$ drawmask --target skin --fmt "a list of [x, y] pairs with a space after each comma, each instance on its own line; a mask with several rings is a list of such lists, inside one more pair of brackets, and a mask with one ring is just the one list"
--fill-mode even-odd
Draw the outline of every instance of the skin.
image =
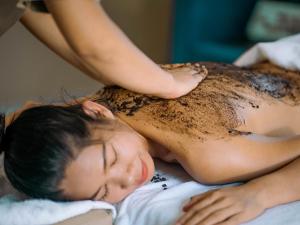
[[[107, 139], [104, 145], [102, 144], [91, 145], [84, 149], [74, 161], [67, 167], [66, 174], [66, 179], [63, 180], [61, 187], [65, 191], [65, 195], [69, 198], [78, 200], [83, 199], [103, 200], [109, 202], [114, 203], [118, 202], [139, 187], [152, 178], [154, 171], [154, 165], [152, 157], [150, 154], [154, 154], [152, 147], [146, 139], [122, 122], [113, 116], [108, 109], [96, 103], [87, 100], [83, 105], [85, 112], [91, 116], [96, 117], [100, 115], [105, 116], [116, 121], [120, 127], [117, 131], [107, 132], [105, 139]], [[93, 131], [93, 139], [97, 140], [104, 132], [96, 128]], [[143, 162], [147, 168], [147, 177], [143, 178]], [[83, 183], [86, 185], [79, 185]]]
[[40, 13], [27, 9], [21, 20], [22, 24], [34, 35], [54, 52], [89, 76], [107, 85], [117, 85], [136, 92], [154, 95], [163, 98], [175, 98], [186, 94], [196, 87], [203, 77], [198, 75], [195, 70], [192, 77], [185, 73], [171, 74], [161, 69], [138, 49], [123, 33], [113, 22], [107, 15], [101, 5], [94, 0], [44, 0], [49, 13]]
[[[178, 220], [177, 224], [195, 225], [204, 224], [232, 225], [239, 224], [257, 217], [268, 208], [300, 199], [298, 172], [300, 168], [300, 137], [299, 102], [300, 97], [299, 88], [300, 84], [299, 73], [284, 70], [267, 63], [258, 64], [249, 69], [242, 69], [230, 65], [212, 63], [166, 65], [162, 67], [169, 72], [195, 70], [204, 65], [208, 71], [206, 79], [190, 94], [174, 100], [164, 100], [131, 92], [120, 88], [108, 88], [89, 97], [90, 101], [83, 101], [83, 110], [92, 117], [105, 117], [119, 124], [114, 131], [104, 133], [106, 137], [108, 170], [104, 172], [102, 155], [103, 145], [92, 145], [82, 150], [77, 159], [68, 165], [61, 187], [70, 199], [88, 199], [102, 186], [106, 185], [109, 194], [103, 199], [104, 189], [94, 197], [95, 201], [102, 199], [109, 202], [118, 202], [153, 176], [153, 162], [151, 157], [156, 157], [169, 162], [177, 162], [197, 181], [208, 184], [218, 184], [239, 181], [245, 181], [243, 185], [216, 190], [195, 196], [182, 208], [186, 213]], [[143, 183], [138, 182], [141, 172], [141, 160], [144, 160], [149, 172]], [[93, 129], [95, 139], [103, 136], [103, 132]], [[120, 155], [116, 164], [112, 145]]]

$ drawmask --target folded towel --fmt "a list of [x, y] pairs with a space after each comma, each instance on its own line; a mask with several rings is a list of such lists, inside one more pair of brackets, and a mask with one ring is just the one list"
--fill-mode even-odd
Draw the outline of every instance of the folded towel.
[[259, 43], [247, 51], [241, 56], [236, 60], [234, 64], [238, 66], [248, 66], [257, 62], [263, 61], [264, 60], [268, 60], [274, 64], [286, 69], [300, 71], [300, 34], [287, 37], [274, 42]]
[[43, 225], [56, 223], [61, 221], [72, 217], [78, 215], [85, 213], [93, 209], [104, 209], [111, 210], [114, 218], [116, 215], [115, 208], [110, 204], [104, 202], [90, 201], [63, 202], [56, 202], [48, 200], [43, 200], [33, 199], [29, 200], [21, 201], [16, 200], [14, 196], [8, 196], [0, 198], [0, 225]]

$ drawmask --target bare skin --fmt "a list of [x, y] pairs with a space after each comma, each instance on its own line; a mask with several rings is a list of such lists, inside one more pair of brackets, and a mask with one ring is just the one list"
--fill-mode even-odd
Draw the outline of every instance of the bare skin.
[[[115, 88], [107, 89], [96, 96], [96, 102], [104, 104], [113, 111], [116, 116], [127, 123], [135, 130], [144, 136], [158, 143], [168, 151], [159, 158], [168, 161], [177, 161], [199, 182], [211, 184], [253, 180], [241, 186], [219, 190], [195, 197], [189, 205], [184, 209], [188, 211], [177, 223], [181, 224], [238, 224], [254, 218], [263, 212], [266, 208], [300, 199], [300, 193], [297, 189], [286, 187], [290, 182], [297, 183], [300, 151], [300, 134], [299, 103], [300, 95], [299, 88], [300, 84], [299, 73], [285, 71], [269, 64], [261, 64], [249, 70], [245, 70], [228, 65], [204, 63], [209, 72], [207, 78], [191, 93], [178, 99], [167, 101], [143, 96], [121, 89]], [[197, 65], [182, 65], [164, 66], [168, 71], [185, 69], [189, 67], [193, 68]], [[284, 191], [285, 195], [275, 195]]]

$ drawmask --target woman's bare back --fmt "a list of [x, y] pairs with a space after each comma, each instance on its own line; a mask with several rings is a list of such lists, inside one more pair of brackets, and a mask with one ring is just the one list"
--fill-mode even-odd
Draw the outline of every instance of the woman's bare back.
[[232, 65], [219, 63], [203, 63], [191, 64], [186, 64], [164, 65], [163, 68], [171, 72], [180, 69], [195, 68], [195, 65], [203, 65], [208, 69], [208, 74], [205, 80], [194, 90], [189, 94], [180, 98], [171, 100], [160, 99], [134, 93], [121, 88], [111, 87], [99, 92], [97, 98], [98, 101], [104, 103], [116, 113], [124, 114], [128, 117], [133, 116], [138, 113], [142, 113], [152, 120], [153, 125], [165, 129], [170, 129], [177, 133], [191, 135], [201, 140], [208, 138], [223, 138], [228, 135], [233, 135], [244, 134], [248, 132], [261, 134], [282, 135], [277, 132], [281, 127], [287, 130], [300, 133], [300, 122], [294, 117], [292, 123], [287, 123], [286, 118], [292, 118], [294, 114], [299, 113], [300, 93], [300, 74], [295, 72], [287, 71], [279, 68], [268, 63], [259, 64], [248, 69], [240, 68]]

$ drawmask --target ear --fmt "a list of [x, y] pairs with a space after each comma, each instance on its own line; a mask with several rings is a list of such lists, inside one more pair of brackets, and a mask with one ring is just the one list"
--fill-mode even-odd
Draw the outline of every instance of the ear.
[[101, 117], [107, 118], [110, 119], [115, 119], [115, 117], [111, 111], [104, 106], [100, 104], [93, 102], [89, 100], [82, 102], [82, 106], [85, 113], [95, 119]]

